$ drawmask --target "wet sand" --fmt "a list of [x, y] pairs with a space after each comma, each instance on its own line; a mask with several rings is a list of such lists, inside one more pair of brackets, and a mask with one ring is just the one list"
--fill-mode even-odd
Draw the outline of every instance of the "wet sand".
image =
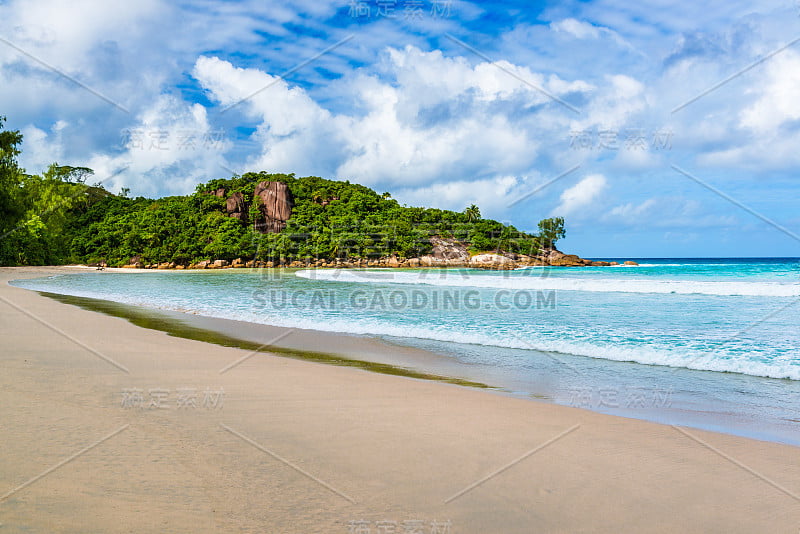
[[[61, 271], [54, 268], [0, 269], [0, 431], [3, 453], [0, 463], [0, 532], [217, 532], [392, 532], [414, 527], [423, 532], [545, 532], [796, 532], [800, 526], [800, 448], [693, 429], [672, 427], [500, 395], [480, 389], [277, 356], [176, 337], [8, 286], [6, 281]], [[362, 357], [385, 346], [338, 347]], [[329, 347], [333, 338], [318, 338]]]

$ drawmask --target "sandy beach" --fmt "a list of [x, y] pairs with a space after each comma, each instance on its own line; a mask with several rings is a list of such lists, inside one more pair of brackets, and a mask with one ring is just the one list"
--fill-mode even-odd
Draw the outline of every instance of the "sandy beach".
[[10, 280], [63, 271], [58, 268], [8, 268], [0, 270], [0, 431], [3, 453], [0, 462], [0, 532], [447, 532], [452, 533], [525, 532], [797, 532], [800, 527], [800, 448], [682, 427], [675, 427], [505, 396], [480, 389], [299, 360], [179, 338], [53, 300], [6, 284]]

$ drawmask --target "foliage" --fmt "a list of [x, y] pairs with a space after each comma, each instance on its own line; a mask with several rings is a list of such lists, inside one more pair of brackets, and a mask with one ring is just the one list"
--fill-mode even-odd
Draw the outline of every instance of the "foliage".
[[469, 222], [474, 222], [481, 218], [480, 210], [477, 205], [472, 204], [464, 210], [464, 214], [466, 215]]
[[13, 235], [15, 227], [20, 224], [22, 215], [24, 211], [19, 199], [19, 187], [22, 171], [17, 164], [17, 157], [20, 152], [19, 146], [22, 141], [22, 136], [19, 131], [4, 131], [3, 125], [5, 117], [0, 116], [0, 261], [0, 265], [14, 263], [14, 249], [10, 239]]
[[[458, 240], [468, 245], [472, 252], [495, 251], [534, 254], [564, 236], [563, 218], [547, 219], [539, 223], [540, 236], [527, 234], [497, 221], [481, 218], [479, 207], [472, 205], [462, 212], [402, 206], [387, 193], [380, 194], [365, 186], [315, 177], [296, 178], [294, 174], [247, 173], [198, 185], [194, 194], [153, 199], [129, 197], [127, 188], [115, 196], [99, 185], [89, 187], [85, 182], [93, 173], [90, 168], [53, 165], [41, 175], [27, 175], [15, 163], [22, 137], [18, 132], [0, 131], [0, 231], [9, 232], [0, 242], [0, 264], [56, 264], [73, 262], [124, 265], [136, 260], [146, 264], [168, 262], [182, 264], [211, 259], [255, 258], [262, 260], [294, 260], [346, 258], [415, 257], [431, 252], [433, 236]], [[257, 231], [255, 221], [261, 216], [260, 198], [253, 198], [256, 185], [263, 181], [285, 182], [293, 198], [292, 216], [281, 233], [262, 234]], [[239, 191], [248, 203], [241, 220], [226, 215], [226, 199]]]
[[564, 217], [555, 217], [541, 220], [538, 224], [539, 234], [539, 239], [541, 247], [545, 249], [550, 249], [555, 247], [555, 243], [560, 239], [565, 237], [566, 233], [564, 225]]

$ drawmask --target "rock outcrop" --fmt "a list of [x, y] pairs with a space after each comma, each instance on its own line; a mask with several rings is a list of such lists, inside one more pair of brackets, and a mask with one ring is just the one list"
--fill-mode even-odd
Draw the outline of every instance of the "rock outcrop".
[[254, 223], [254, 227], [263, 233], [278, 233], [286, 227], [286, 222], [291, 217], [293, 205], [293, 201], [290, 190], [286, 184], [282, 182], [268, 182], [264, 181], [257, 184], [254, 193], [261, 215]]
[[556, 266], [581, 266], [586, 265], [585, 261], [576, 255], [567, 255], [556, 249], [552, 249], [541, 254], [539, 257], [546, 262], [547, 265]]
[[487, 253], [489, 254], [479, 254], [470, 258], [470, 265], [474, 267], [503, 270], [516, 268], [518, 265], [516, 261], [504, 255]]
[[[568, 255], [554, 249], [545, 251], [536, 256], [507, 253], [481, 253], [466, 259], [463, 254], [468, 254], [464, 245], [453, 240], [443, 239], [436, 244], [433, 253], [419, 257], [405, 258], [390, 256], [372, 259], [354, 258], [309, 259], [305, 260], [282, 258], [272, 261], [247, 260], [240, 258], [229, 261], [223, 259], [198, 261], [187, 266], [173, 262], [156, 264], [143, 264], [138, 257], [131, 258], [131, 263], [122, 267], [127, 268], [166, 269], [216, 269], [241, 268], [372, 268], [465, 267], [496, 270], [509, 270], [532, 266], [551, 266], [562, 267], [585, 266], [608, 266], [619, 265], [618, 262], [595, 261], [581, 258], [575, 255]], [[629, 261], [625, 265], [638, 265], [634, 262]]]
[[222, 198], [226, 198], [225, 208], [226, 214], [230, 217], [238, 219], [246, 223], [250, 214], [250, 207], [255, 201], [259, 209], [259, 215], [253, 222], [254, 228], [263, 233], [278, 233], [283, 230], [292, 213], [293, 205], [293, 200], [288, 186], [282, 182], [262, 181], [257, 184], [252, 198], [247, 198], [240, 192], [235, 192], [228, 196], [224, 187], [206, 193]]
[[430, 238], [432, 246], [431, 254], [425, 255], [418, 258], [419, 264], [424, 267], [465, 267], [470, 265], [470, 255], [465, 244], [454, 239], [435, 236]]
[[249, 203], [245, 201], [244, 195], [240, 192], [236, 192], [226, 199], [226, 211], [229, 216], [246, 222], [249, 209]]
[[470, 255], [465, 244], [454, 239], [450, 239], [434, 236], [430, 238], [432, 246], [432, 255], [436, 260], [467, 264], [470, 260]]

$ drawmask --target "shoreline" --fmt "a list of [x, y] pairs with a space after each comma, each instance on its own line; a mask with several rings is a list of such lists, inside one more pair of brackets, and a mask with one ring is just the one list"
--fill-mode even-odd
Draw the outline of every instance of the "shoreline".
[[[564, 406], [574, 406], [594, 412], [664, 424], [676, 424], [738, 436], [800, 447], [800, 437], [794, 429], [767, 425], [763, 422], [747, 425], [743, 414], [730, 415], [724, 407], [706, 403], [691, 411], [686, 408], [689, 398], [673, 397], [672, 389], [662, 391], [664, 405], [649, 410], [608, 406], [603, 410], [565, 402], [548, 387], [549, 380], [539, 377], [530, 381], [502, 374], [486, 365], [467, 364], [438, 351], [416, 347], [412, 341], [426, 341], [399, 338], [393, 343], [391, 338], [277, 326], [125, 304], [107, 300], [50, 293], [37, 291], [42, 296], [86, 310], [124, 319], [139, 327], [160, 331], [172, 336], [255, 352], [331, 365], [350, 367], [372, 372], [475, 388], [513, 397]], [[783, 381], [779, 379], [688, 369], [588, 358], [604, 365], [633, 368], [644, 368], [664, 375], [678, 371], [696, 378], [705, 373], [712, 380], [721, 381], [731, 379], [730, 375], [746, 380]]]
[[[489, 385], [460, 378], [427, 373], [423, 370], [405, 366], [410, 358], [422, 359], [422, 351], [397, 346], [394, 352], [404, 352], [404, 358], [380, 358], [379, 349], [389, 349], [378, 338], [350, 336], [343, 334], [296, 328], [279, 327], [226, 319], [146, 308], [106, 300], [37, 291], [41, 295], [59, 302], [90, 311], [124, 319], [139, 327], [165, 332], [171, 336], [245, 350], [257, 353], [269, 354], [325, 364], [356, 368], [378, 373], [451, 384], [482, 389], [496, 389]], [[370, 361], [352, 358], [353, 351], [362, 356], [384, 361]], [[242, 335], [242, 328], [250, 329], [252, 336]], [[283, 340], [290, 336], [294, 336], [288, 343]]]
[[[493, 391], [497, 394], [662, 424], [674, 424], [770, 442], [800, 446], [796, 421], [772, 414], [773, 419], [754, 418], [754, 413], [731, 411], [728, 407], [747, 400], [728, 397], [724, 400], [715, 398], [714, 391], [701, 388], [698, 383], [723, 385], [715, 392], [736, 390], [740, 387], [768, 391], [785, 380], [744, 374], [701, 370], [579, 356], [564, 364], [560, 357], [569, 355], [540, 353], [536, 372], [530, 377], [522, 377], [492, 366], [462, 361], [458, 353], [463, 350], [492, 351], [493, 347], [447, 343], [411, 338], [401, 338], [271, 325], [159, 308], [152, 308], [94, 298], [37, 292], [51, 299], [95, 312], [122, 318], [137, 326], [161, 331], [173, 336], [248, 350], [332, 365], [347, 366], [380, 373], [448, 383]], [[620, 402], [625, 389], [636, 390], [638, 383], [651, 384], [648, 394], [653, 396], [653, 405], [628, 406]], [[42, 267], [47, 272], [94, 272], [86, 266]], [[614, 389], [620, 400], [616, 405], [597, 403], [604, 390]], [[581, 397], [589, 389], [595, 405]], [[126, 269], [109, 269], [110, 272], [131, 273]], [[566, 373], [584, 375], [577, 380]]]
[[[1, 358], [0, 403], [6, 446], [0, 468], [0, 523], [12, 530], [195, 532], [229, 530], [304, 532], [347, 532], [353, 521], [379, 522], [450, 521], [450, 532], [556, 532], [795, 531], [800, 521], [800, 465], [797, 447], [615, 416], [445, 384], [263, 354], [250, 358], [245, 350], [179, 338], [131, 324], [127, 320], [80, 309], [7, 284], [7, 280], [64, 272], [45, 268], [0, 269], [0, 325], [5, 345]], [[225, 392], [224, 407], [176, 409], [174, 393], [184, 386]], [[121, 392], [132, 388], [171, 391], [170, 408], [127, 409], [120, 404]], [[124, 372], [100, 356], [108, 357], [129, 371]], [[219, 371], [240, 360], [228, 373]]]

